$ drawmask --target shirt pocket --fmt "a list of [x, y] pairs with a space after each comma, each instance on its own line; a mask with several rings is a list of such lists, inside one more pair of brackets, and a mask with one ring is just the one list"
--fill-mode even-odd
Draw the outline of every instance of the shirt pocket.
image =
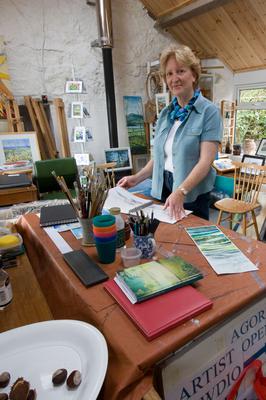
[[198, 128], [194, 127], [196, 128], [191, 128], [191, 129], [187, 131], [187, 135], [190, 136], [200, 136], [202, 132], [202, 128], [198, 127], [200, 128]]

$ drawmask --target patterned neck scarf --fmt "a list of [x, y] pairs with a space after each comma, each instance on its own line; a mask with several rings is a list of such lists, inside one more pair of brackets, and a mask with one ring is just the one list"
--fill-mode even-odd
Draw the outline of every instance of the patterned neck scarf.
[[173, 109], [170, 114], [170, 118], [171, 122], [175, 122], [173, 121], [177, 119], [180, 120], [182, 122], [187, 118], [190, 113], [195, 102], [198, 97], [199, 97], [200, 91], [198, 88], [197, 90], [195, 90], [193, 97], [189, 100], [188, 104], [184, 107], [182, 108], [179, 104], [177, 98], [178, 97], [174, 97], [173, 102], [172, 100]]

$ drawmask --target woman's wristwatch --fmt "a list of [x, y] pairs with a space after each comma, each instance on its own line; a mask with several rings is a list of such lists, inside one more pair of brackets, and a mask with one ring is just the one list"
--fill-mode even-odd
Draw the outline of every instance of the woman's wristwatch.
[[185, 197], [188, 193], [188, 189], [187, 191], [184, 187], [178, 187], [178, 188], [183, 194]]

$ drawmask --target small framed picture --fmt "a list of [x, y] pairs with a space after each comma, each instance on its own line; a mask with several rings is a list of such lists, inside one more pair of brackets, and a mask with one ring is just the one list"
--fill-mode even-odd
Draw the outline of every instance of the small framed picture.
[[86, 128], [81, 126], [79, 126], [74, 128], [74, 142], [85, 142], [86, 138]]
[[132, 162], [130, 148], [128, 147], [123, 147], [119, 148], [114, 148], [106, 149], [105, 152], [105, 159], [106, 163], [116, 162], [115, 168], [113, 169], [117, 171], [122, 170], [132, 169]]
[[169, 104], [169, 93], [167, 92], [163, 92], [165, 93], [159, 93], [155, 95], [156, 105], [156, 112], [158, 118], [162, 109]]
[[[241, 161], [243, 163], [251, 164], [255, 164], [261, 166], [263, 166], [265, 163], [265, 157], [261, 156], [254, 155], [244, 154]], [[247, 170], [246, 172], [252, 174], [250, 175], [254, 174], [254, 172]], [[242, 171], [241, 169], [241, 172], [244, 172], [244, 170]], [[259, 172], [255, 173], [258, 174], [258, 173]]]
[[83, 153], [79, 154], [74, 154], [74, 158], [76, 159], [77, 166], [86, 166], [90, 164], [89, 153]]
[[72, 102], [71, 105], [71, 118], [83, 118], [83, 102]]
[[256, 155], [259, 156], [261, 156], [266, 157], [266, 138], [262, 138], [260, 142], [256, 151]]
[[82, 93], [82, 86], [83, 82], [81, 81], [67, 81], [66, 84], [66, 93]]

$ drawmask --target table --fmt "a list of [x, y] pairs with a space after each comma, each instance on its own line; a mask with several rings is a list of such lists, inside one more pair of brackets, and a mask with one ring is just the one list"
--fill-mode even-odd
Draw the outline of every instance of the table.
[[[102, 284], [86, 289], [80, 282], [64, 261], [62, 256], [43, 229], [39, 225], [39, 218], [35, 215], [29, 214], [20, 218], [17, 227], [23, 237], [31, 263], [54, 318], [70, 318], [86, 321], [96, 326], [104, 335], [108, 343], [109, 361], [107, 373], [103, 389], [102, 398], [110, 400], [115, 399], [138, 400], [149, 390], [152, 385], [153, 374], [155, 364], [190, 341], [195, 339], [212, 327], [222, 322], [266, 293], [265, 244], [252, 241], [257, 246], [256, 253], [250, 255], [251, 260], [259, 259], [263, 266], [256, 274], [256, 280], [253, 273], [217, 276], [194, 245], [183, 229], [180, 238], [180, 248], [183, 258], [199, 267], [206, 277], [197, 284], [197, 289], [213, 300], [214, 304], [213, 308], [201, 314], [197, 317], [200, 323], [196, 325], [190, 321], [169, 331], [153, 341], [148, 342], [126, 315], [104, 289]], [[163, 245], [164, 249], [171, 250], [177, 235], [177, 226], [161, 223], [156, 231], [155, 240]], [[221, 229], [244, 251], [250, 246], [246, 239], [236, 233], [222, 227]], [[193, 226], [208, 225], [209, 222], [191, 215], [182, 222], [183, 227]], [[63, 232], [63, 236], [73, 249], [80, 249], [80, 242], [73, 237], [72, 232]], [[112, 278], [120, 264], [119, 255], [115, 263], [101, 266]], [[95, 248], [83, 248], [96, 262]]]
[[0, 332], [19, 327], [24, 325], [53, 319], [53, 316], [45, 298], [40, 288], [40, 286], [33, 271], [26, 254], [17, 257], [20, 264], [16, 267], [8, 268], [7, 270], [11, 282], [13, 294], [13, 301], [5, 309], [0, 311]]
[[15, 204], [26, 202], [29, 202], [38, 200], [38, 194], [36, 186], [33, 183], [32, 185], [25, 187], [21, 187], [5, 189], [0, 189], [0, 206], [10, 205]]

